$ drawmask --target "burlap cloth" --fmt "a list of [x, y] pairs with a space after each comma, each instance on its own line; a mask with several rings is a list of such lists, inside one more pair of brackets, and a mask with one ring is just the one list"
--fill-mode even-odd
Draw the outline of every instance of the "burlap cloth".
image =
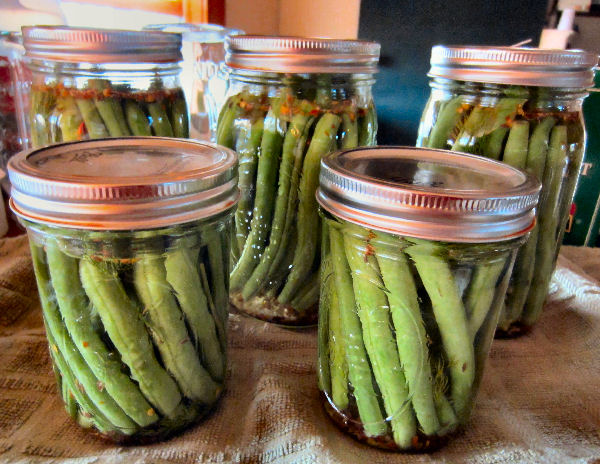
[[231, 315], [228, 388], [218, 407], [209, 418], [176, 438], [150, 446], [124, 447], [109, 444], [82, 430], [68, 418], [55, 389], [25, 237], [0, 240], [0, 461], [31, 463], [164, 463], [234, 462], [255, 463], [390, 463], [423, 462], [519, 463], [524, 462], [562, 463], [579, 462], [600, 463], [600, 250], [564, 247], [554, 279], [554, 291], [533, 333], [516, 340], [495, 340], [487, 365], [474, 415], [468, 429], [440, 451], [430, 454], [397, 454], [369, 448], [344, 435], [329, 421], [321, 407], [316, 381], [316, 330], [290, 331], [236, 315]]

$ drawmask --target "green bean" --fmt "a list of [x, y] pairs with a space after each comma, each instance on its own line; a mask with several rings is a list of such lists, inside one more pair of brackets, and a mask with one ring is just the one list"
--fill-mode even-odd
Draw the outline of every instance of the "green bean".
[[62, 133], [62, 140], [66, 142], [82, 140], [81, 127], [83, 120], [74, 99], [68, 96], [66, 97], [58, 97], [56, 101], [56, 107], [59, 114], [59, 118], [58, 122]]
[[356, 113], [352, 112], [344, 112], [342, 115], [342, 133], [341, 148], [344, 149], [353, 148], [358, 146], [358, 138], [359, 140], [357, 117]]
[[102, 95], [102, 97], [94, 96], [94, 102], [99, 113], [111, 137], [121, 137], [131, 135], [122, 109], [120, 99], [104, 95], [110, 95], [111, 88], [110, 81], [103, 79], [88, 79], [88, 86], [95, 90], [97, 95]]
[[[124, 433], [131, 433], [136, 430], [137, 426], [123, 411], [109, 394], [105, 388], [98, 388], [99, 380], [94, 374], [78, 350], [65, 326], [58, 306], [57, 299], [54, 292], [46, 257], [41, 246], [32, 243], [30, 247], [41, 304], [47, 329], [47, 333], [51, 346], [51, 350], [60, 351], [67, 365], [71, 368], [80, 388], [78, 389], [88, 395], [91, 401], [95, 405], [96, 411], [100, 411], [112, 425]], [[51, 345], [53, 340], [56, 345]]]
[[216, 142], [220, 145], [230, 148], [234, 148], [235, 144], [235, 136], [234, 125], [236, 120], [243, 111], [239, 104], [244, 100], [244, 94], [240, 93], [229, 98], [223, 107], [219, 115], [216, 139]]
[[346, 259], [344, 241], [342, 233], [330, 227], [330, 242], [334, 276], [334, 282], [339, 301], [340, 316], [342, 335], [345, 341], [348, 375], [353, 391], [359, 415], [362, 422], [365, 434], [370, 437], [380, 436], [387, 433], [388, 427], [380, 408], [378, 398], [373, 386], [372, 374], [364, 344], [362, 328], [357, 312], [351, 272]]
[[519, 169], [523, 169], [526, 167], [528, 154], [529, 130], [529, 122], [520, 120], [519, 121], [515, 121], [510, 129], [503, 155], [502, 161], [509, 165]]
[[136, 136], [151, 136], [152, 132], [146, 115], [138, 103], [131, 100], [125, 100], [125, 113], [127, 122], [132, 134]]
[[[364, 110], [365, 112], [364, 116], [361, 118], [359, 123], [360, 131], [358, 139], [358, 146], [370, 146], [376, 144], [376, 139], [378, 124], [376, 113], [374, 105], [371, 102], [368, 107]], [[350, 148], [349, 144], [347, 148]]]
[[238, 185], [240, 189], [240, 198], [235, 215], [236, 240], [239, 250], [243, 250], [248, 235], [251, 229], [252, 208], [254, 201], [254, 184], [259, 154], [259, 150], [263, 133], [264, 123], [264, 118], [258, 118], [249, 125], [245, 124], [241, 125], [237, 139], [235, 149], [238, 155], [239, 160], [238, 179]]
[[[84, 391], [77, 386], [79, 382], [71, 370], [69, 365], [60, 351], [51, 331], [46, 326], [46, 332], [50, 348], [50, 354], [55, 365], [61, 376], [61, 384], [69, 396], [70, 405], [68, 411], [71, 416], [75, 418], [80, 409], [84, 414], [89, 415], [94, 419], [94, 424], [99, 431], [106, 433], [114, 429], [110, 422], [95, 405]], [[65, 395], [63, 390], [63, 400]]]
[[315, 272], [310, 277], [303, 285], [303, 287], [291, 301], [289, 304], [299, 312], [302, 313], [317, 303], [319, 298], [319, 272]]
[[188, 109], [183, 95], [178, 95], [169, 106], [169, 118], [171, 126], [173, 130], [174, 137], [183, 138], [189, 138], [189, 128]]
[[256, 186], [257, 190], [250, 231], [240, 258], [233, 270], [230, 279], [230, 286], [232, 291], [241, 289], [258, 263], [262, 255], [271, 226], [271, 220], [273, 215], [275, 191], [279, 160], [283, 139], [280, 129], [281, 122], [275, 115], [272, 107], [265, 118], [263, 136], [261, 143], [261, 152], [258, 164]]
[[491, 159], [499, 160], [502, 155], [504, 146], [504, 142], [509, 131], [509, 127], [501, 126], [486, 136], [483, 145], [481, 154]]
[[[154, 355], [153, 347], [143, 322], [140, 318], [140, 310], [127, 294], [120, 280], [114, 265], [104, 262], [95, 262], [90, 259], [81, 259], [79, 266], [80, 277], [85, 291], [97, 310], [103, 325], [112, 342], [120, 353], [122, 361], [129, 367], [132, 377], [138, 384], [141, 391], [148, 401], [163, 415], [172, 417], [181, 401], [181, 396], [177, 386], [171, 377], [160, 365]], [[148, 404], [146, 411], [149, 419], [158, 419]]]
[[294, 115], [286, 133], [283, 143], [281, 161], [279, 167], [279, 185], [276, 196], [273, 216], [268, 245], [265, 249], [259, 262], [243, 287], [242, 295], [245, 300], [255, 294], [264, 282], [269, 270], [273, 263], [282, 242], [285, 226], [294, 174], [294, 167], [300, 163], [303, 156], [303, 149], [308, 130], [312, 123], [313, 118], [310, 114], [315, 105], [305, 101], [299, 104], [300, 113]]
[[377, 384], [381, 392], [385, 409], [390, 421], [395, 442], [402, 448], [412, 447], [412, 439], [416, 432], [416, 426], [414, 414], [410, 405], [410, 398], [405, 377], [391, 329], [391, 323], [388, 300], [383, 290], [384, 286], [377, 263], [373, 256], [369, 256], [366, 243], [346, 233], [344, 238], [345, 252], [351, 271], [358, 315], [362, 326], [363, 338]]
[[387, 294], [391, 314], [396, 334], [396, 344], [407, 382], [411, 401], [420, 425], [424, 433], [428, 435], [433, 435], [440, 429], [440, 425], [433, 400], [433, 391], [432, 376], [429, 361], [429, 351], [427, 345], [427, 336], [420, 310], [419, 302], [416, 288], [408, 260], [392, 237], [382, 233], [378, 233], [379, 239], [375, 251], [376, 257]]
[[[507, 331], [512, 323], [520, 318], [528, 295], [535, 270], [535, 258], [539, 231], [539, 227], [537, 223], [530, 233], [528, 240], [519, 250], [511, 279], [512, 290], [507, 294], [505, 310], [500, 323], [500, 328]], [[543, 119], [533, 130], [530, 140], [525, 169], [534, 175], [539, 179], [543, 178], [548, 150], [550, 133], [555, 124], [555, 119], [550, 116]]]
[[473, 341], [481, 326], [490, 313], [496, 292], [498, 280], [505, 266], [505, 260], [497, 260], [493, 262], [481, 264], [476, 267], [471, 278], [465, 299], [465, 305], [468, 316], [468, 326], [471, 341]]
[[202, 284], [197, 268], [198, 252], [197, 248], [188, 247], [184, 244], [177, 248], [169, 250], [165, 254], [166, 279], [173, 289], [178, 302], [192, 332], [195, 344], [202, 355], [204, 365], [214, 380], [221, 381], [224, 376], [224, 359], [222, 355], [214, 321], [209, 311], [207, 299], [202, 289]]
[[452, 148], [453, 151], [470, 151], [469, 146], [470, 148], [475, 140], [493, 132], [502, 125], [513, 120], [519, 110], [525, 102], [527, 98], [517, 97], [505, 97], [500, 99], [492, 106], [485, 106], [479, 105], [475, 106], [465, 121], [462, 130], [456, 138]]
[[430, 133], [425, 142], [427, 147], [432, 148], [447, 148], [451, 132], [457, 125], [464, 115], [463, 102], [463, 97], [457, 96], [446, 102], [441, 108], [434, 125]]
[[[332, 353], [331, 349], [334, 348], [330, 343], [330, 332], [329, 321], [334, 292], [335, 292], [332, 260], [330, 250], [329, 232], [325, 225], [322, 230], [322, 234], [321, 238], [323, 254], [322, 255], [322, 263], [320, 275], [319, 309], [318, 314], [318, 351], [317, 366], [318, 386], [320, 391], [325, 392], [331, 392], [331, 383], [330, 360]], [[338, 327], [336, 340], [340, 347], [342, 342], [341, 328]], [[337, 293], [335, 293], [335, 304], [338, 304], [337, 297]], [[342, 363], [346, 361], [342, 359], [337, 361]], [[346, 379], [346, 389], [347, 387], [347, 377]], [[331, 360], [333, 368], [333, 360]]]
[[93, 139], [109, 137], [109, 133], [93, 101], [89, 99], [77, 98], [75, 100], [85, 124], [89, 137]]
[[539, 213], [539, 231], [535, 261], [536, 272], [533, 277], [530, 291], [525, 304], [522, 320], [525, 325], [532, 325], [537, 319], [542, 309], [548, 290], [555, 261], [555, 253], [558, 245], [557, 240], [559, 221], [558, 214], [559, 196], [563, 175], [567, 166], [567, 127], [563, 125], [557, 125], [552, 129], [547, 160], [543, 178], [544, 191], [540, 200]]
[[171, 287], [167, 281], [164, 260], [161, 256], [150, 253], [139, 254], [134, 266], [134, 282], [136, 290], [144, 306], [144, 313], [147, 317], [146, 322], [162, 357], [162, 361], [177, 383], [186, 397], [208, 404], [214, 404], [221, 388], [212, 379], [208, 373], [202, 366], [191, 342], [181, 313], [174, 298]]
[[165, 137], [174, 137], [173, 129], [170, 122], [167, 114], [165, 101], [158, 101], [147, 104], [147, 109], [150, 116], [150, 125], [153, 135]]
[[453, 275], [446, 259], [438, 255], [437, 246], [424, 241], [412, 239], [406, 239], [415, 244], [406, 248], [406, 252], [410, 255], [431, 301], [436, 322], [440, 332], [444, 349], [448, 358], [451, 383], [451, 396], [454, 408], [458, 417], [462, 421], [469, 417], [472, 396], [472, 389], [475, 373], [474, 351], [469, 334], [466, 313]]
[[[203, 242], [207, 248], [208, 259], [211, 273], [212, 284], [211, 288], [214, 300], [214, 307], [212, 311], [223, 354], [226, 352], [227, 340], [227, 334], [226, 325], [228, 318], [229, 299], [227, 283], [228, 279], [226, 269], [226, 259], [228, 259], [228, 254], [223, 252], [224, 244], [229, 242], [229, 237], [221, 238], [214, 225], [210, 224], [202, 228], [202, 232]], [[210, 299], [211, 294], [207, 289], [207, 294]]]
[[46, 245], [48, 264], [51, 279], [59, 309], [67, 329], [73, 341], [99, 381], [99, 388], [106, 388], [107, 391], [128, 416], [141, 426], [147, 426], [157, 419], [148, 413], [151, 407], [131, 379], [121, 371], [121, 364], [112, 357], [104, 343], [93, 329], [88, 308], [89, 302], [86, 294], [79, 279], [78, 260], [67, 256], [60, 251], [55, 239], [49, 239]]
[[30, 118], [32, 145], [35, 148], [47, 145], [53, 142], [51, 135], [49, 122], [51, 110], [55, 104], [55, 97], [48, 92], [31, 89]]
[[318, 120], [313, 137], [304, 159], [302, 174], [300, 181], [299, 203], [297, 217], [298, 240], [294, 255], [291, 271], [283, 288], [277, 298], [280, 303], [289, 303], [306, 278], [314, 261], [318, 231], [315, 225], [319, 222], [317, 205], [315, 195], [318, 185], [318, 180], [321, 158], [332, 149], [341, 120], [340, 116], [330, 113], [326, 113]]

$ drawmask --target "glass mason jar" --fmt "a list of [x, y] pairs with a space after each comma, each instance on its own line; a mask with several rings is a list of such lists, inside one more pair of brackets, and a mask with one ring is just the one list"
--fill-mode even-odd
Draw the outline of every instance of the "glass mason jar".
[[58, 144], [18, 154], [9, 161], [9, 173], [13, 188], [11, 206], [27, 229], [48, 341], [59, 390], [69, 414], [83, 427], [89, 428], [114, 441], [136, 443], [166, 438], [196, 421], [211, 410], [223, 391], [226, 374], [226, 335], [230, 240], [233, 212], [238, 197], [236, 156], [232, 151], [212, 145], [166, 138], [145, 137], [141, 138], [119, 138]]
[[338, 152], [323, 159], [317, 196], [323, 218], [322, 257], [318, 344], [318, 379], [326, 411], [342, 430], [373, 446], [397, 450], [426, 450], [436, 448], [469, 420], [501, 308], [517, 250], [534, 224], [534, 213], [540, 186], [535, 178], [509, 166], [470, 155], [437, 150], [396, 147], [375, 147]]
[[220, 113], [217, 132], [217, 144], [236, 149], [240, 162], [239, 182], [241, 197], [235, 217], [235, 239], [232, 245], [231, 303], [241, 311], [261, 319], [290, 326], [315, 325], [317, 320], [320, 221], [315, 196], [318, 180], [320, 159], [327, 153], [338, 149], [375, 144], [377, 124], [371, 89], [381, 46], [371, 42], [316, 39], [237, 36], [226, 39], [226, 64], [230, 73], [228, 98]]
[[214, 141], [216, 136], [216, 130], [218, 111], [223, 104], [226, 90], [226, 80], [222, 78], [223, 73], [218, 72], [224, 63], [225, 54], [224, 43], [226, 36], [243, 34], [242, 30], [229, 28], [214, 24], [201, 24], [180, 23], [176, 24], [154, 24], [145, 26], [143, 30], [157, 30], [182, 34], [182, 51], [183, 59], [181, 79], [183, 87], [190, 110], [190, 137], [199, 140]]
[[26, 132], [24, 114], [25, 91], [29, 85], [30, 78], [23, 61], [24, 50], [21, 41], [21, 33], [1, 31], [0, 36], [0, 169], [5, 171], [8, 159], [16, 153], [22, 150]]
[[131, 31], [71, 28], [61, 26], [23, 27], [23, 39], [29, 66], [32, 72], [32, 86], [28, 105], [29, 145], [35, 148], [58, 142], [66, 142], [109, 137], [138, 136], [189, 137], [189, 122], [187, 104], [179, 81], [181, 54], [181, 35], [152, 31]]
[[500, 336], [515, 336], [529, 329], [539, 318], [549, 287], [569, 213], [583, 158], [585, 135], [582, 113], [582, 101], [587, 95], [586, 88], [593, 84], [593, 70], [598, 58], [594, 54], [581, 51], [546, 50], [522, 48], [456, 47], [435, 46], [432, 50], [430, 77], [431, 94], [420, 123], [417, 146], [448, 149], [475, 154], [499, 160], [534, 174], [543, 184], [537, 216], [537, 225], [530, 235], [528, 243], [519, 252], [510, 284], [498, 332]]

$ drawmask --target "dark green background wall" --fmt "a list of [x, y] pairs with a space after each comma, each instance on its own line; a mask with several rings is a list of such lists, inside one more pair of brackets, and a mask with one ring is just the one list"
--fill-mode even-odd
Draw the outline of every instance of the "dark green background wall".
[[359, 33], [359, 38], [377, 41], [382, 44], [380, 69], [374, 89], [374, 96], [379, 118], [378, 144], [399, 144], [414, 145], [421, 113], [429, 95], [428, 79], [426, 75], [429, 65], [431, 47], [436, 44], [509, 45], [531, 38], [536, 46], [545, 20], [547, 0], [510, 0], [498, 1], [452, 0], [444, 1], [362, 0]]

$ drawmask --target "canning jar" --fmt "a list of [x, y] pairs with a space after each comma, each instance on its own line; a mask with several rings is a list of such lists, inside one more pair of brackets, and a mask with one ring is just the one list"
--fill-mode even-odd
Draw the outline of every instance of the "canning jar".
[[229, 244], [234, 206], [238, 198], [236, 156], [232, 151], [209, 144], [157, 137], [131, 137], [66, 143], [20, 153], [9, 161], [9, 173], [13, 188], [10, 206], [27, 230], [48, 341], [59, 392], [70, 416], [81, 425], [115, 441], [136, 443], [164, 438], [197, 421], [215, 405], [223, 389], [226, 375], [226, 328], [228, 309]]
[[543, 184], [537, 216], [537, 225], [532, 232], [528, 243], [519, 252], [509, 287], [498, 334], [502, 336], [515, 336], [531, 328], [541, 314], [562, 240], [583, 158], [585, 135], [582, 113], [582, 101], [587, 95], [586, 88], [593, 84], [593, 68], [599, 59], [594, 54], [575, 50], [545, 50], [529, 48], [451, 47], [437, 46], [432, 49], [430, 76], [431, 96], [426, 106], [420, 123], [417, 146], [449, 149], [497, 159], [535, 175]]
[[399, 450], [429, 450], [440, 446], [451, 434], [465, 425], [470, 417], [517, 250], [534, 223], [534, 211], [540, 187], [535, 177], [496, 161], [441, 150], [395, 147], [372, 147], [338, 152], [323, 159], [317, 196], [323, 218], [321, 285], [318, 336], [318, 379], [326, 412], [340, 428], [358, 439], [378, 447]]
[[0, 36], [0, 170], [5, 170], [9, 158], [23, 148], [23, 142], [26, 135], [24, 111], [26, 92], [30, 83], [30, 76], [23, 62], [24, 51], [21, 41], [20, 33], [1, 31]]
[[377, 125], [371, 90], [379, 54], [380, 45], [372, 42], [318, 39], [237, 36], [226, 39], [226, 64], [230, 73], [228, 98], [220, 113], [217, 131], [217, 143], [235, 149], [240, 159], [239, 182], [241, 197], [235, 217], [235, 239], [232, 245], [234, 267], [231, 276], [231, 300], [234, 306], [243, 312], [265, 320], [291, 326], [314, 325], [317, 319], [320, 222], [315, 196], [318, 180], [320, 159], [330, 151], [362, 145], [374, 145]]
[[28, 106], [29, 142], [31, 147], [41, 147], [52, 143], [111, 137], [136, 136], [158, 136], [187, 138], [189, 134], [188, 108], [179, 81], [181, 54], [181, 35], [154, 31], [131, 31], [71, 28], [62, 26], [37, 26], [22, 28], [28, 64], [32, 72], [32, 84]]
[[226, 37], [230, 35], [241, 35], [243, 31], [214, 24], [197, 24], [180, 23], [176, 24], [149, 25], [143, 28], [147, 30], [159, 30], [167, 32], [182, 33], [182, 51], [183, 59], [181, 79], [186, 98], [189, 104], [190, 114], [190, 137], [199, 140], [214, 141], [216, 136], [216, 129], [218, 112], [224, 102], [226, 87], [226, 80], [220, 71], [224, 63], [225, 54], [224, 43]]

